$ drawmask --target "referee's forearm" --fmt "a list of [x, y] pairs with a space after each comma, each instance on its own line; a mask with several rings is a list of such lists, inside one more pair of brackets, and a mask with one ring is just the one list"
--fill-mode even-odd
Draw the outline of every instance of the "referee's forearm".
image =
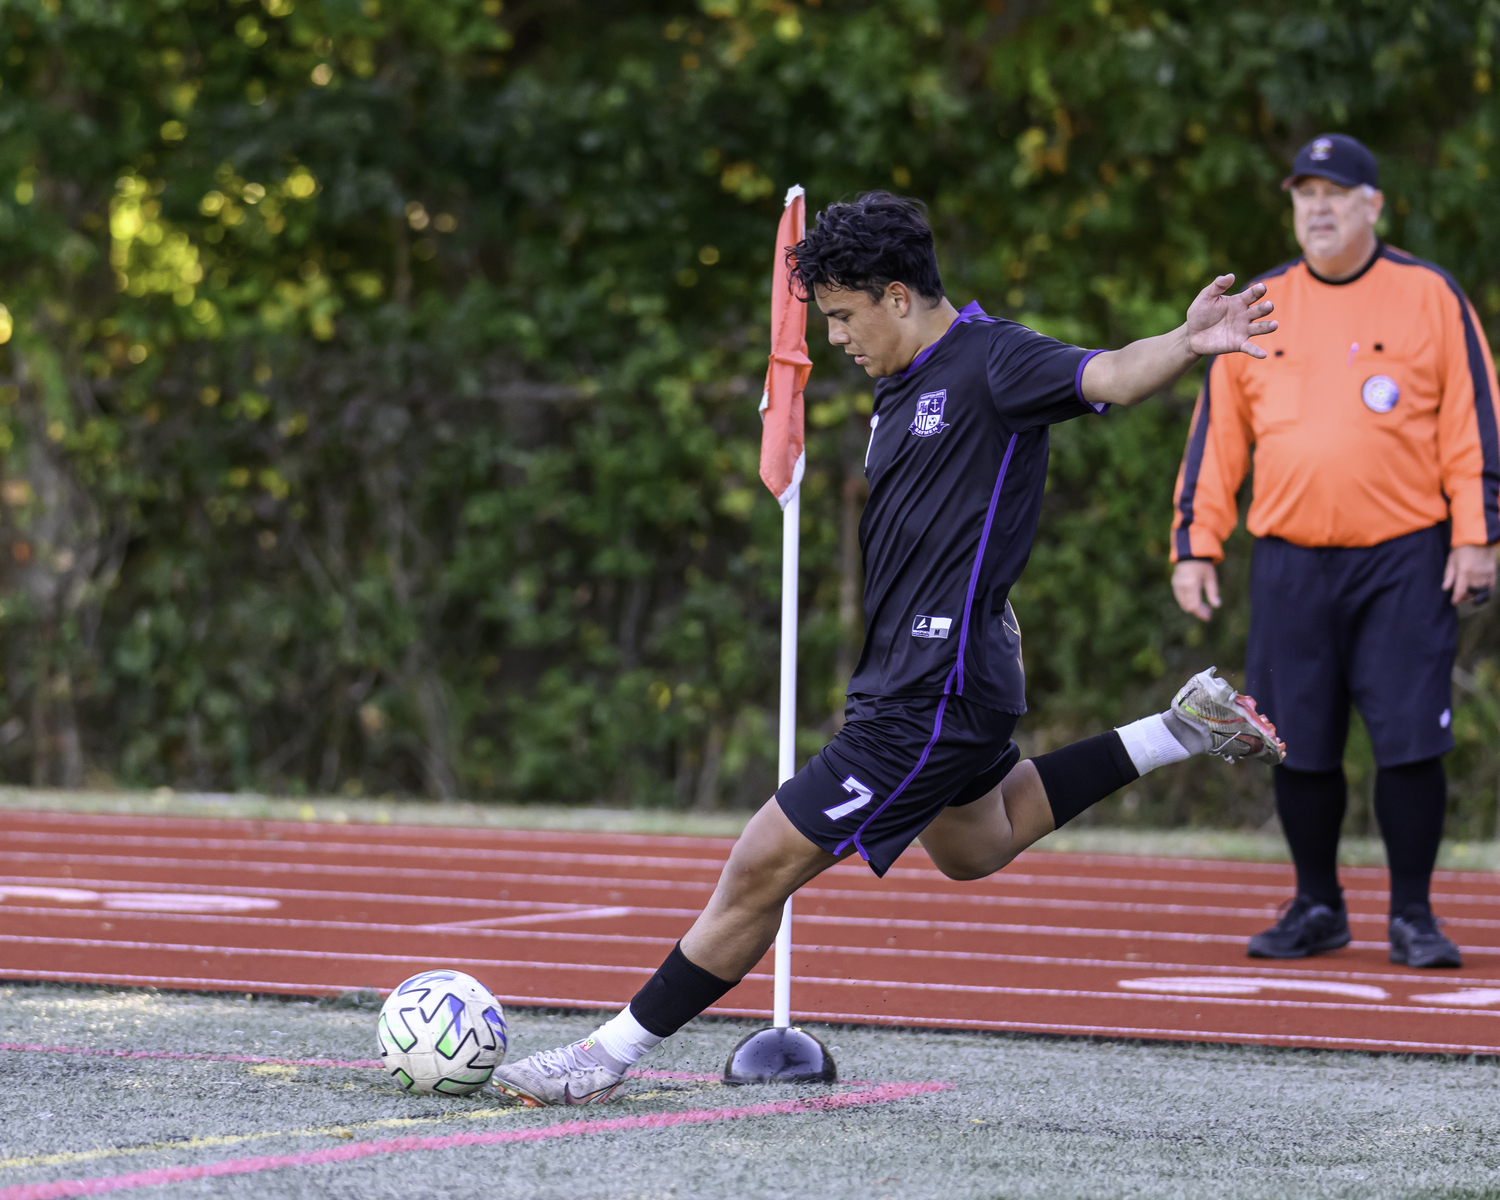
[[1126, 406], [1137, 403], [1167, 387], [1196, 362], [1198, 356], [1190, 350], [1186, 325], [1165, 334], [1135, 341], [1120, 349], [1096, 355], [1085, 366], [1081, 383], [1083, 398], [1090, 402]]

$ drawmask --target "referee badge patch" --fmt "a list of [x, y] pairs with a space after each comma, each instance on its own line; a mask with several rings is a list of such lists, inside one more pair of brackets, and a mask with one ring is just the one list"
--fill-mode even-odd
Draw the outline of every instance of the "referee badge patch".
[[1367, 408], [1376, 413], [1388, 413], [1394, 408], [1400, 397], [1399, 385], [1387, 375], [1374, 375], [1367, 379], [1362, 386], [1362, 399]]
[[917, 436], [926, 437], [934, 435], [948, 426], [943, 419], [946, 396], [946, 389], [923, 394], [918, 397], [914, 419], [908, 431]]
[[937, 616], [917, 615], [914, 619], [912, 630], [912, 636], [917, 638], [932, 639], [948, 639], [952, 624], [952, 618]]

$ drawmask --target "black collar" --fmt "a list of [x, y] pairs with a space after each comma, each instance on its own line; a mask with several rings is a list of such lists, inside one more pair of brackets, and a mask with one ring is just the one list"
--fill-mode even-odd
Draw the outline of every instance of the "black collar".
[[1308, 272], [1319, 282], [1332, 286], [1341, 286], [1353, 283], [1367, 273], [1384, 252], [1385, 246], [1382, 240], [1377, 238], [1375, 250], [1367, 262], [1354, 274], [1345, 278], [1336, 280], [1327, 278], [1320, 275], [1308, 264]]

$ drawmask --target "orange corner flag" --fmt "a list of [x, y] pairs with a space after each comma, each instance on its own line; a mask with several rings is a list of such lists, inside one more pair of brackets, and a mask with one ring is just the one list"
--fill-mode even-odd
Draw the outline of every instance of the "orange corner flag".
[[805, 226], [805, 195], [800, 185], [789, 188], [778, 228], [772, 292], [772, 345], [761, 408], [763, 427], [759, 475], [784, 508], [796, 494], [804, 473], [804, 388], [812, 368], [806, 340], [807, 305], [793, 290], [785, 250], [803, 239]]

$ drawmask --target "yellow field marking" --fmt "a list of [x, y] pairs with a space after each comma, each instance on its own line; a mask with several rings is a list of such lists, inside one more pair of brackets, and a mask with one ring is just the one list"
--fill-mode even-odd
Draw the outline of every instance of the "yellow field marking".
[[113, 1148], [102, 1148], [86, 1151], [64, 1152], [0, 1160], [0, 1170], [70, 1164], [106, 1158], [159, 1152], [223, 1147], [259, 1140], [287, 1137], [329, 1137], [352, 1139], [355, 1131], [406, 1128], [456, 1121], [481, 1121], [512, 1116], [528, 1111], [517, 1106], [470, 1112], [458, 1112], [423, 1118], [391, 1118], [319, 1127], [258, 1132], [236, 1135], [220, 1135]]

